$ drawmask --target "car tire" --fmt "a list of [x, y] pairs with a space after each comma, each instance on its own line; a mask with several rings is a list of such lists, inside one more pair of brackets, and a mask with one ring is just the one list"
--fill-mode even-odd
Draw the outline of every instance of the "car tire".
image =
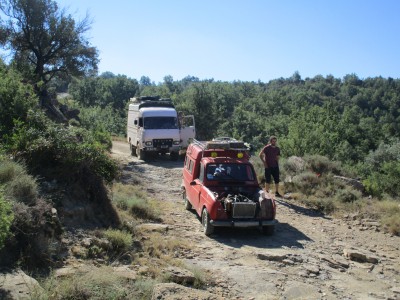
[[130, 145], [131, 155], [133, 156], [137, 156], [136, 149], [136, 147], [131, 144]]
[[204, 234], [208, 236], [209, 235], [211, 235], [214, 231], [214, 227], [211, 223], [210, 221], [210, 217], [208, 212], [206, 208], [203, 208], [202, 215], [202, 222]]
[[145, 152], [141, 149], [138, 147], [136, 149], [137, 157], [141, 160], [145, 160], [146, 158]]
[[184, 201], [184, 205], [186, 210], [191, 210], [192, 208], [192, 206], [190, 202], [187, 198], [185, 189], [182, 193], [182, 196]]
[[274, 225], [272, 226], [263, 226], [261, 229], [262, 233], [265, 235], [270, 236], [274, 234], [275, 230], [275, 226]]
[[170, 153], [170, 157], [171, 161], [177, 161], [179, 157], [179, 153], [174, 151]]

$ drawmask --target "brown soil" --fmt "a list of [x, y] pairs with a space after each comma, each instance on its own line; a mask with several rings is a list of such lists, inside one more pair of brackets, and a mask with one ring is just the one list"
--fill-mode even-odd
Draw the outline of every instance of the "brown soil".
[[[215, 296], [227, 299], [400, 299], [400, 238], [380, 231], [379, 224], [371, 220], [358, 220], [356, 216], [349, 215], [342, 219], [336, 219], [306, 208], [292, 200], [277, 199], [277, 219], [279, 223], [273, 236], [265, 236], [255, 229], [219, 229], [210, 238], [204, 235], [200, 221], [194, 212], [185, 210], [180, 191], [183, 161], [170, 161], [168, 156], [162, 156], [148, 162], [141, 161], [130, 155], [129, 146], [126, 142], [113, 142], [112, 155], [119, 160], [123, 167], [123, 180], [129, 184], [135, 177], [151, 196], [159, 201], [160, 213], [165, 224], [169, 225], [168, 235], [174, 235], [189, 241], [193, 249], [182, 258], [186, 264], [193, 265], [212, 274], [214, 286], [209, 289]], [[183, 299], [204, 299], [195, 295], [185, 295]], [[166, 201], [170, 205], [162, 205]]]

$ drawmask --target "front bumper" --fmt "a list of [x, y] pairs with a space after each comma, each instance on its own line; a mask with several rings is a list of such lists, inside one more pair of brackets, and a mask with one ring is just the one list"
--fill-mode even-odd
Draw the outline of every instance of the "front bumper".
[[180, 146], [164, 147], [147, 147], [147, 145], [144, 149], [145, 151], [150, 152], [169, 152], [167, 153], [174, 152], [179, 152], [181, 148]]
[[260, 227], [269, 226], [274, 226], [279, 223], [278, 222], [277, 220], [253, 220], [249, 221], [243, 220], [211, 220], [210, 222], [212, 226], [219, 227], [257, 227], [262, 226]]

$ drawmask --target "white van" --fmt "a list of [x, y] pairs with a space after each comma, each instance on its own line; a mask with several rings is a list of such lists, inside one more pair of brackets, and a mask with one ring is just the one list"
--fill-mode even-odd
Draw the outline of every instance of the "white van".
[[127, 131], [127, 138], [133, 155], [137, 155], [139, 159], [146, 160], [146, 154], [153, 153], [157, 154], [160, 153], [164, 154], [169, 153], [172, 160], [176, 160], [181, 150], [186, 148], [190, 142], [195, 136], [194, 116], [183, 116], [176, 111], [171, 99], [163, 99], [159, 97], [149, 96], [143, 96], [130, 99], [131, 103], [129, 105]]

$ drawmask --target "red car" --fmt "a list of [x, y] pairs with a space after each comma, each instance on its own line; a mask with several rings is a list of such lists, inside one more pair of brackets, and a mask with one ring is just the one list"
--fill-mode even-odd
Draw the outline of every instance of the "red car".
[[276, 211], [275, 201], [271, 195], [264, 192], [260, 187], [253, 166], [249, 160], [249, 151], [243, 142], [235, 140], [220, 140], [204, 142], [194, 140], [187, 149], [183, 171], [182, 188], [182, 193], [186, 209], [194, 209], [201, 219], [205, 235], [211, 235], [216, 227], [258, 227], [266, 234], [270, 235], [274, 233], [274, 228], [277, 223], [275, 219]]

